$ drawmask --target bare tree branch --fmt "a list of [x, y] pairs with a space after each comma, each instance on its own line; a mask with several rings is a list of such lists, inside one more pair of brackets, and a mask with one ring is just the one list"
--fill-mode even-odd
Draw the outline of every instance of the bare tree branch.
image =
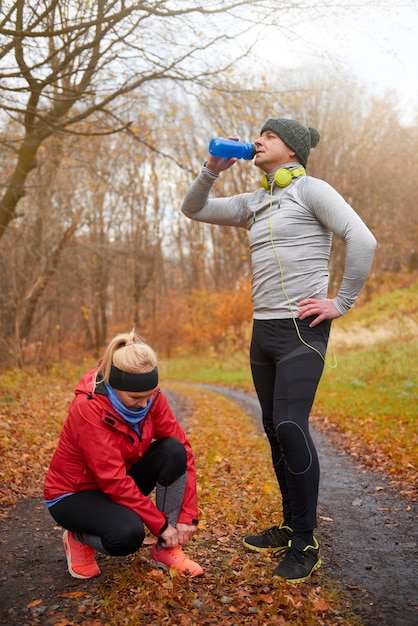
[[[127, 0], [97, 0], [91, 3], [80, 0], [5, 0], [0, 21], [0, 144], [16, 146], [8, 156], [14, 167], [0, 183], [3, 193], [0, 199], [0, 239], [15, 216], [18, 203], [24, 195], [28, 177], [36, 165], [37, 152], [49, 136], [59, 133], [102, 134], [127, 128], [130, 122], [122, 111], [124, 99], [130, 92], [142, 90], [152, 92], [153, 86], [163, 81], [203, 85], [211, 79], [228, 71], [236, 59], [241, 58], [253, 45], [248, 33], [279, 23], [280, 16], [292, 10], [299, 15], [304, 8], [335, 7], [333, 0], [208, 0], [204, 3], [193, 0], [160, 0], [156, 2]], [[118, 124], [109, 128], [111, 108], [117, 112]], [[239, 47], [240, 37], [246, 34], [246, 45]]]

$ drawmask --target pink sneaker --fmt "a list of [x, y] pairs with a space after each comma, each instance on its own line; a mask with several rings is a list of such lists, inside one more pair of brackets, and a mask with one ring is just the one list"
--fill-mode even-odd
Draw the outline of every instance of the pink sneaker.
[[201, 576], [203, 574], [203, 570], [199, 564], [193, 561], [186, 556], [180, 546], [173, 548], [162, 548], [158, 551], [156, 547], [162, 545], [155, 542], [152, 547], [152, 556], [157, 566], [163, 569], [168, 569], [171, 567], [176, 569], [181, 573], [193, 577]]
[[95, 557], [95, 550], [91, 547], [84, 544], [76, 540], [72, 531], [65, 530], [63, 536], [63, 543], [69, 572], [73, 577], [81, 579], [89, 579], [100, 575], [101, 571], [98, 566]]

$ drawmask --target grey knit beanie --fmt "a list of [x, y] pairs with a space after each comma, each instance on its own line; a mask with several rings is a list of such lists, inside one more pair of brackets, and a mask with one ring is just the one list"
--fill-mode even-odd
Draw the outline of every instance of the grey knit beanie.
[[261, 130], [260, 135], [269, 130], [278, 135], [289, 148], [294, 151], [299, 162], [305, 167], [310, 153], [310, 149], [316, 147], [320, 139], [320, 133], [314, 128], [306, 127], [299, 122], [295, 120], [283, 118], [279, 118], [275, 119], [271, 118], [264, 125]]

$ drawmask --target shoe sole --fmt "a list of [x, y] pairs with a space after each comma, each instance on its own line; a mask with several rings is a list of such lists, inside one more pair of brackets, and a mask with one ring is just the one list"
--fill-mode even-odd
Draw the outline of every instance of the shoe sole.
[[262, 548], [264, 547], [258, 547], [250, 544], [243, 540], [243, 545], [248, 549], [255, 552], [268, 554], [267, 553], [277, 554], [281, 552], [286, 551], [288, 547], [288, 545], [284, 546], [274, 547]]
[[159, 562], [154, 559], [151, 560], [151, 565], [156, 568], [159, 569], [166, 571], [167, 571], [171, 568], [170, 567], [163, 563]]
[[309, 580], [311, 576], [314, 572], [320, 568], [322, 563], [321, 558], [319, 558], [316, 564], [315, 564], [310, 572], [307, 576], [301, 578], [293, 579], [287, 579], [280, 576], [276, 574], [273, 574], [273, 579], [284, 581], [293, 584], [298, 584], [303, 582]]

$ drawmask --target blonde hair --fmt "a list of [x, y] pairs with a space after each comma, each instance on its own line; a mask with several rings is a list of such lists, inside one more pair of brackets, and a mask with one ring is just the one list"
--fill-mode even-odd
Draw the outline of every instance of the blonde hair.
[[141, 374], [151, 372], [157, 365], [157, 357], [154, 351], [134, 330], [116, 335], [109, 343], [105, 351], [95, 378], [94, 384], [102, 382], [109, 383], [109, 380], [112, 364], [125, 372]]

